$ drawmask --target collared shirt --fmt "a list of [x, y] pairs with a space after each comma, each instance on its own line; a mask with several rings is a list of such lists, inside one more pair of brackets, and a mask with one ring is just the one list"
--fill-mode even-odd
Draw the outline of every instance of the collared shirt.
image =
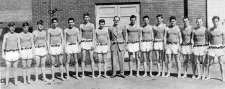
[[109, 32], [110, 40], [113, 42], [125, 42], [125, 34], [126, 36], [125, 30], [125, 26], [117, 25], [118, 26], [113, 26], [109, 28]]

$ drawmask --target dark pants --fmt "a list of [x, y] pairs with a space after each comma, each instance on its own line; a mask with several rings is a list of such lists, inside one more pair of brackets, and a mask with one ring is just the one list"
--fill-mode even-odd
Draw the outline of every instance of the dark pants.
[[114, 44], [113, 44], [111, 48], [111, 55], [113, 67], [112, 66], [113, 70], [113, 75], [117, 74], [116, 73], [117, 69], [116, 69], [118, 64], [119, 64], [120, 72], [121, 73], [123, 73], [124, 69], [124, 64], [123, 66], [124, 62], [124, 57], [125, 51], [120, 49], [119, 46], [120, 45]]

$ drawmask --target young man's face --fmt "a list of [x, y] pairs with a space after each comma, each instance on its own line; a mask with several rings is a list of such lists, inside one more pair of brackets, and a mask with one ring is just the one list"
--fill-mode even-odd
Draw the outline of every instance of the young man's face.
[[189, 21], [186, 17], [184, 20], [183, 18], [184, 25], [187, 26], [189, 25]]
[[170, 22], [171, 26], [175, 26], [176, 24], [176, 20], [175, 19], [171, 19]]
[[57, 20], [53, 20], [52, 25], [54, 26], [52, 27], [57, 27], [58, 25], [58, 21]]
[[136, 22], [136, 18], [130, 18], [130, 21], [133, 26]]
[[115, 25], [118, 25], [120, 20], [118, 17], [115, 17], [113, 21]]
[[28, 32], [29, 28], [29, 26], [24, 26], [23, 29], [24, 32]]
[[143, 21], [144, 19], [144, 23], [145, 25], [149, 24], [149, 18], [144, 18]]
[[90, 18], [89, 16], [84, 16], [84, 22], [89, 22]]
[[14, 32], [15, 30], [15, 26], [9, 26], [9, 28], [10, 32]]
[[104, 27], [105, 23], [104, 22], [100, 22], [99, 24], [100, 28]]
[[69, 27], [73, 27], [75, 25], [74, 20], [70, 20], [68, 21]]
[[213, 22], [214, 26], [217, 27], [218, 27], [219, 23], [219, 19], [214, 19]]
[[157, 21], [158, 23], [162, 23], [163, 22], [163, 18], [161, 17], [157, 17]]
[[38, 24], [38, 29], [42, 30], [43, 28], [44, 30], [44, 26], [42, 24]]
[[202, 19], [197, 19], [196, 23], [198, 27], [202, 26], [203, 22]]

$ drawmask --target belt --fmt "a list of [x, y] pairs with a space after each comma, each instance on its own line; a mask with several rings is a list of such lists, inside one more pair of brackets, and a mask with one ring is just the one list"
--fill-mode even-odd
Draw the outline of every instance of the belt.
[[209, 49], [220, 49], [224, 48], [224, 46], [209, 46]]
[[40, 48], [45, 47], [44, 45], [42, 46], [36, 46], [36, 48]]
[[94, 40], [90, 39], [86, 39], [88, 40], [81, 40], [81, 42], [92, 42]]
[[114, 44], [124, 44], [126, 42], [111, 42]]
[[138, 43], [140, 41], [132, 41], [130, 42], [126, 42], [129, 43]]
[[14, 51], [19, 51], [19, 49], [11, 49], [9, 50], [3, 50], [6, 52], [10, 52], [11, 51], [16, 52]]
[[21, 48], [21, 50], [31, 49], [33, 47], [28, 47], [30, 48]]
[[154, 42], [163, 42], [163, 40], [154, 40]]
[[78, 43], [70, 43], [67, 45], [76, 45]]
[[194, 45], [194, 47], [197, 47], [208, 46], [208, 44], [205, 44], [201, 45]]
[[97, 45], [107, 45], [107, 43], [97, 43]]
[[181, 46], [189, 46], [193, 44], [189, 43], [183, 44], [182, 42]]
[[61, 45], [57, 44], [53, 44], [55, 45], [51, 45], [51, 47], [59, 47]]
[[167, 44], [178, 44], [178, 42], [167, 42]]
[[152, 42], [154, 40], [142, 40], [142, 42]]

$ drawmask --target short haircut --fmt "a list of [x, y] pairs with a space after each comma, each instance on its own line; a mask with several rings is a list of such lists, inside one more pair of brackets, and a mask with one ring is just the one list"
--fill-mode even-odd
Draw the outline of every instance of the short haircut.
[[135, 15], [131, 15], [130, 18], [131, 20], [131, 18], [135, 18], [136, 20], [136, 16]]
[[104, 19], [100, 19], [99, 22], [100, 23], [105, 23], [105, 20]]
[[75, 21], [74, 20], [74, 18], [70, 18], [69, 17], [68, 22], [71, 20]]
[[44, 23], [44, 21], [43, 20], [39, 20], [38, 22], [37, 20], [37, 25], [43, 25]]
[[162, 14], [158, 14], [157, 13], [156, 18], [160, 17], [163, 18], [163, 15]]
[[149, 15], [148, 17], [147, 15], [143, 17], [143, 19], [148, 18], [149, 20]]
[[55, 19], [58, 23], [58, 18], [54, 18], [51, 20], [52, 24]]
[[220, 20], [220, 17], [218, 16], [213, 16], [212, 21], [214, 21], [216, 19]]
[[171, 16], [169, 19], [169, 21], [174, 20], [172, 19], [176, 20], [176, 17], [175, 16]]
[[114, 16], [113, 21], [115, 18], [119, 18], [120, 21], [120, 17], [118, 16]]
[[198, 17], [197, 16], [196, 21], [198, 20], [202, 20], [203, 21], [202, 17]]
[[183, 19], [184, 21], [184, 19], [188, 19], [189, 21], [189, 17], [188, 16], [184, 16]]
[[84, 13], [83, 15], [83, 19], [85, 16], [90, 16], [90, 14], [88, 13]]
[[22, 27], [29, 26], [29, 23], [28, 22], [24, 22], [22, 25]]
[[10, 27], [15, 26], [15, 22], [9, 22], [8, 25]]

